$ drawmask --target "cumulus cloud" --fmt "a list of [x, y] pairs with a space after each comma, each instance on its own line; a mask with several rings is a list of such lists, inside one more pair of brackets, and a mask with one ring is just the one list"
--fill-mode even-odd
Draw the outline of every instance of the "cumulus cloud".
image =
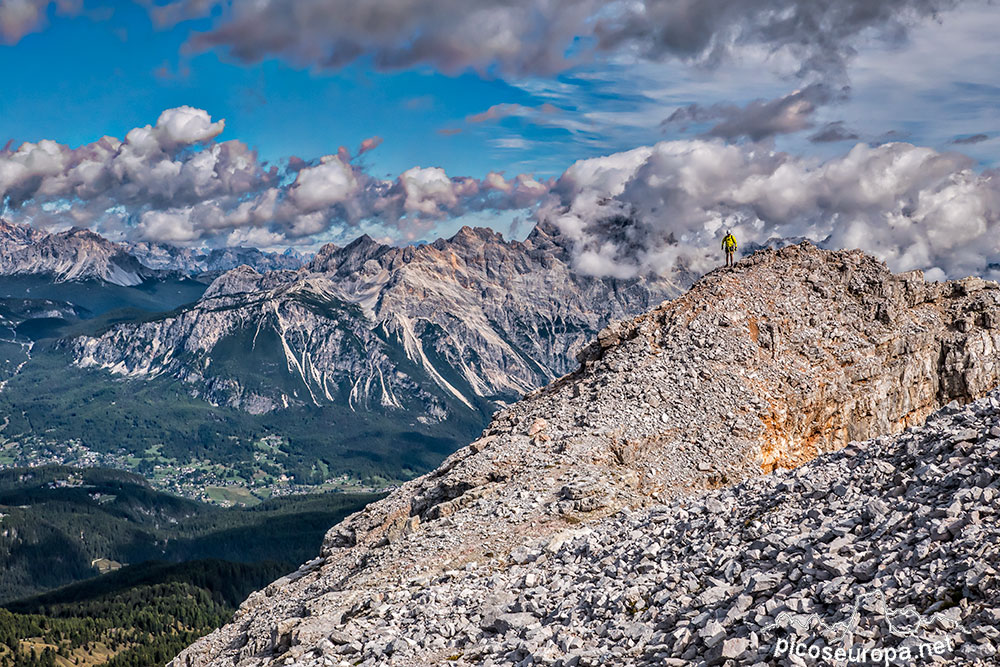
[[367, 0], [176, 0], [150, 9], [159, 22], [167, 24], [194, 17], [219, 16], [213, 29], [192, 38], [196, 48], [222, 47], [246, 62], [277, 56], [317, 68], [337, 68], [363, 57], [370, 57], [376, 66], [389, 70], [427, 63], [447, 72], [496, 69], [511, 76], [554, 73], [582, 60], [609, 55], [625, 55], [655, 61], [674, 59], [711, 65], [748, 50], [763, 50], [794, 61], [800, 73], [841, 74], [857, 40], [872, 33], [893, 41], [904, 40], [908, 26], [957, 4], [960, 0], [839, 0], [833, 3], [810, 0], [561, 0]]
[[[0, 150], [0, 197], [7, 217], [41, 226], [83, 225], [126, 238], [184, 244], [219, 244], [261, 241], [308, 242], [311, 237], [373, 220], [401, 239], [416, 238], [444, 219], [471, 211], [531, 208], [547, 195], [549, 185], [522, 174], [509, 179], [494, 173], [483, 179], [452, 177], [439, 167], [413, 167], [394, 180], [375, 178], [344, 149], [311, 161], [293, 158], [280, 166], [265, 167], [254, 152], [239, 140], [217, 141], [225, 126], [224, 120], [213, 120], [206, 111], [185, 106], [164, 111], [155, 124], [129, 130], [124, 140], [111, 137], [74, 149], [50, 140]], [[358, 157], [380, 145], [381, 137], [363, 140]]]
[[843, 157], [820, 162], [761, 149], [759, 145], [729, 145], [716, 141], [693, 140], [669, 142], [575, 163], [554, 185], [560, 204], [542, 207], [537, 216], [556, 225], [571, 241], [577, 268], [592, 274], [626, 277], [646, 272], [668, 272], [681, 266], [700, 273], [719, 265], [718, 247], [725, 229], [732, 229], [743, 245], [778, 238], [804, 237], [831, 247], [860, 248], [886, 260], [893, 270], [924, 269], [930, 277], [1000, 274], [1000, 173], [975, 171], [972, 159], [899, 142], [874, 147], [859, 143]]
[[716, 104], [707, 107], [695, 104], [677, 109], [664, 122], [664, 126], [678, 124], [716, 122], [704, 135], [731, 140], [746, 137], [753, 141], [760, 141], [781, 134], [795, 133], [812, 126], [812, 118], [818, 106], [829, 102], [834, 96], [826, 85], [814, 84], [779, 98], [770, 100], [754, 100], [744, 106], [729, 104]]
[[311, 212], [327, 208], [344, 202], [355, 196], [361, 186], [353, 169], [338, 156], [325, 156], [317, 166], [304, 168], [299, 171], [294, 183], [289, 189], [288, 194], [289, 199], [301, 212]]
[[372, 198], [372, 208], [384, 219], [409, 221], [402, 230], [404, 241], [419, 239], [428, 232], [436, 221], [470, 212], [489, 210], [511, 210], [532, 208], [547, 198], [552, 182], [542, 182], [529, 175], [521, 174], [511, 179], [498, 172], [491, 172], [483, 180], [449, 177], [442, 168], [425, 168], [417, 166], [405, 171], [392, 184], [382, 183], [377, 195]]
[[186, 106], [165, 110], [160, 116], [155, 127], [132, 130], [129, 134], [149, 133], [156, 139], [161, 147], [168, 150], [181, 146], [204, 142], [213, 139], [223, 131], [225, 126], [225, 120], [214, 122], [206, 111]]
[[130, 130], [123, 141], [107, 136], [75, 150], [51, 140], [24, 143], [15, 150], [9, 148], [0, 151], [0, 194], [8, 206], [19, 207], [28, 202], [70, 200], [81, 205], [93, 204], [97, 208], [114, 204], [163, 206], [167, 204], [192, 203], [212, 197], [243, 194], [275, 176], [259, 167], [255, 153], [238, 141], [208, 144], [223, 130], [224, 121], [213, 122], [205, 111], [181, 107], [162, 112], [155, 126], [148, 125]]
[[197, 240], [201, 237], [194, 225], [194, 216], [176, 211], [149, 211], [144, 214], [138, 226], [139, 238], [181, 245]]

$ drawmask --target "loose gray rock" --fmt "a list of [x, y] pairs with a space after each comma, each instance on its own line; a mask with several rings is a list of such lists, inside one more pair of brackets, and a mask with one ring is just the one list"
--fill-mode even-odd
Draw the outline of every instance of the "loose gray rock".
[[[996, 665], [1000, 603], [1000, 530], [995, 503], [1000, 487], [1000, 439], [988, 434], [1000, 420], [1000, 393], [989, 393], [1000, 372], [1000, 332], [990, 328], [1000, 297], [996, 284], [926, 284], [918, 274], [894, 275], [860, 252], [825, 252], [803, 245], [760, 252], [731, 269], [711, 273], [684, 296], [632, 321], [616, 324], [584, 351], [581, 368], [497, 415], [480, 440], [450, 456], [436, 471], [410, 482], [332, 529], [317, 564], [276, 582], [244, 603], [231, 623], [180, 653], [171, 667], [295, 665], [731, 665], [813, 664], [810, 659], [781, 652], [791, 641], [899, 652], [938, 642], [947, 649], [934, 660], [963, 665]], [[641, 399], [655, 389], [664, 402], [655, 408]], [[334, 630], [356, 640], [337, 646]], [[401, 529], [419, 516], [419, 531]]]

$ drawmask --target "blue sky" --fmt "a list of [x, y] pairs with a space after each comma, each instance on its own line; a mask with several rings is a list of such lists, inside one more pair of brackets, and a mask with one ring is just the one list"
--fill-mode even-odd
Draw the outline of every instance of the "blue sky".
[[228, 123], [224, 138], [240, 138], [259, 150], [263, 159], [276, 160], [294, 155], [308, 159], [336, 151], [341, 144], [353, 149], [370, 136], [384, 137], [384, 147], [367, 157], [375, 171], [394, 175], [416, 164], [444, 166], [457, 173], [482, 175], [514, 157], [488, 143], [504, 132], [467, 131], [446, 137], [437, 130], [465, 126], [464, 119], [497, 103], [530, 102], [530, 95], [499, 79], [485, 79], [473, 74], [446, 77], [427, 67], [382, 74], [360, 63], [336, 72], [320, 73], [273, 59], [249, 66], [211, 52], [185, 57], [180, 52], [189, 32], [205, 25], [205, 21], [185, 23], [170, 30], [155, 30], [147, 13], [141, 7], [122, 2], [109, 20], [93, 20], [84, 16], [66, 18], [53, 15], [49, 29], [25, 36], [17, 45], [0, 47], [0, 70], [5, 73], [5, 87], [16, 94], [0, 98], [2, 140], [33, 141], [49, 138], [77, 147], [107, 134], [121, 138], [129, 129], [154, 122], [164, 109], [185, 105], [201, 108]]
[[[675, 64], [606, 61], [577, 67], [550, 77], [519, 77], [510, 81], [470, 71], [447, 76], [426, 65], [393, 72], [380, 72], [364, 60], [330, 72], [273, 58], [249, 65], [216, 50], [186, 55], [184, 45], [191, 33], [209, 29], [212, 19], [187, 21], [167, 29], [155, 29], [148, 13], [137, 4], [115, 2], [112, 14], [95, 9], [92, 16], [61, 16], [48, 7], [49, 27], [0, 48], [0, 64], [8, 93], [0, 101], [0, 138], [17, 142], [48, 138], [75, 146], [153, 122], [163, 109], [184, 105], [200, 108], [228, 122], [224, 138], [239, 138], [258, 149], [263, 159], [278, 160], [294, 155], [308, 159], [347, 146], [353, 148], [372, 135], [384, 137], [384, 145], [366, 157], [374, 172], [395, 175], [416, 164], [480, 177], [492, 170], [529, 170], [544, 176], [558, 176], [572, 161], [686, 134], [675, 127], [664, 131], [658, 124], [680, 105], [776, 97], [793, 89], [798, 82], [752, 63], [745, 69], [735, 64], [713, 70], [695, 70]], [[1000, 25], [995, 8], [946, 14], [942, 22], [921, 24], [906, 46], [890, 48], [874, 39], [852, 68], [854, 99], [823, 114], [831, 119], [846, 119], [872, 139], [893, 130], [918, 143], [943, 148], [956, 136], [1000, 131], [1000, 67], [990, 43]], [[468, 124], [464, 119], [499, 104], [540, 105], [549, 100], [560, 108], [539, 125], [519, 116], [482, 124]], [[996, 161], [982, 146], [972, 149], [986, 164]], [[906, 63], [907, 80], [899, 80], [899, 63]], [[784, 141], [789, 149], [802, 148], [801, 142]]]
[[[507, 230], [513, 218], [533, 219], [546, 192], [576, 160], [607, 157], [656, 142], [706, 139], [752, 151], [783, 151], [811, 164], [841, 158], [855, 145], [903, 141], [940, 152], [962, 151], [980, 171], [996, 165], [1000, 137], [1000, 57], [993, 43], [1000, 30], [1000, 12], [989, 2], [918, 2], [914, 0], [849, 0], [822, 7], [798, 0], [751, 0], [699, 5], [695, 0], [556, 3], [529, 0], [348, 3], [344, 0], [161, 0], [151, 13], [145, 4], [121, 1], [18, 0], [41, 13], [37, 17], [0, 13], [0, 60], [6, 93], [0, 99], [0, 141], [13, 141], [5, 158], [19, 170], [4, 183], [7, 217], [46, 226], [85, 223], [113, 236], [196, 244], [312, 245], [369, 230], [388, 241], [405, 242], [449, 232], [466, 221]], [[188, 144], [160, 131], [156, 156], [142, 158], [151, 175], [168, 164], [195, 170], [195, 154], [232, 140], [259, 153], [259, 163], [247, 168], [241, 150], [215, 164], [210, 195], [189, 176], [166, 188], [133, 185], [144, 178], [108, 164], [100, 186], [68, 186], [67, 174], [93, 151], [80, 149], [106, 134], [123, 140], [130, 129], [156, 125], [164, 111], [188, 106], [203, 131]], [[61, 167], [14, 154], [21, 142], [58, 141]], [[551, 191], [567, 206], [566, 177]], [[382, 144], [358, 156], [363, 141], [376, 137]], [[806, 18], [790, 28], [786, 16]], [[210, 122], [225, 119], [221, 133]]]

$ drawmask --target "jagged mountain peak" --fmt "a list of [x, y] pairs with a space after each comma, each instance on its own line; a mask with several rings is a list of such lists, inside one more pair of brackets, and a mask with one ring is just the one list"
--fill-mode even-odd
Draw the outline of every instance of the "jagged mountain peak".
[[332, 257], [341, 249], [341, 246], [331, 242], [323, 245], [314, 255], [312, 260], [309, 265], [309, 270], [317, 270], [317, 267], [324, 267], [330, 262]]
[[348, 248], [363, 248], [383, 245], [378, 243], [367, 233], [363, 233], [346, 246]]
[[480, 244], [486, 242], [506, 243], [501, 234], [493, 229], [482, 227], [466, 226], [461, 227], [451, 238], [447, 239], [447, 243], [452, 244]]
[[111, 242], [91, 230], [87, 228], [77, 226], [73, 226], [57, 234], [58, 235], [68, 237], [84, 238], [99, 243], [113, 244]]
[[[995, 450], [996, 396], [970, 411], [945, 408], [955, 419], [914, 446], [914, 434], [894, 448], [871, 444], [874, 459], [859, 468], [859, 446], [829, 456], [850, 442], [915, 427], [942, 405], [980, 398], [1000, 380], [1000, 285], [978, 279], [929, 284], [918, 271], [894, 276], [881, 263], [856, 251], [825, 251], [805, 244], [761, 251], [731, 268], [713, 271], [681, 297], [604, 329], [581, 355], [582, 367], [497, 414], [479, 439], [451, 456], [436, 471], [412, 481], [330, 530], [319, 558], [247, 600], [234, 622], [180, 654], [173, 666], [296, 664], [307, 666], [335, 663], [346, 655], [359, 664], [419, 665], [533, 661], [569, 664], [711, 664], [763, 656], [747, 633], [765, 627], [789, 589], [817, 597], [804, 604], [840, 604], [851, 585], [877, 580], [935, 612], [931, 590], [900, 591], [894, 571], [911, 580], [945, 582], [947, 568], [928, 561], [943, 554], [896, 535], [911, 515], [919, 538], [982, 544], [984, 522], [964, 533], [963, 511], [985, 506], [973, 488], [996, 487]], [[747, 484], [697, 501], [683, 498], [742, 480]], [[1000, 532], [990, 518], [988, 553], [1000, 557]], [[786, 500], [795, 506], [786, 526], [774, 524]], [[949, 492], [958, 481], [965, 492], [956, 515]], [[996, 598], [996, 581], [980, 579], [980, 594]], [[982, 625], [976, 604], [957, 613]], [[985, 438], [993, 438], [987, 453], [969, 458]], [[857, 516], [868, 500], [881, 502], [866, 510], [870, 524]], [[895, 514], [889, 503], [905, 503]]]
[[342, 248], [339, 252], [346, 260], [353, 262], [360, 262], [366, 260], [384, 252], [391, 250], [391, 246], [377, 242], [372, 237], [367, 234], [363, 234]]
[[362, 234], [345, 246], [341, 247], [331, 243], [325, 245], [318, 251], [313, 259], [307, 266], [308, 271], [316, 273], [348, 273], [357, 271], [367, 260], [372, 259], [391, 251], [393, 247], [377, 242], [367, 234]]
[[38, 274], [50, 276], [58, 281], [99, 280], [125, 286], [139, 285], [154, 273], [139, 262], [120, 246], [88, 230], [76, 227], [60, 232], [51, 234], [25, 226], [6, 224], [0, 231], [0, 273], [7, 275]]
[[[217, 345], [252, 322], [265, 331], [275, 331], [285, 340], [279, 352], [310, 403], [330, 405], [375, 400], [378, 410], [403, 411], [403, 397], [439, 393], [458, 406], [433, 408], [436, 418], [511, 400], [571, 369], [574, 353], [611, 318], [639, 312], [675, 293], [672, 284], [655, 280], [612, 281], [581, 277], [569, 265], [543, 254], [529, 254], [521, 243], [508, 243], [493, 232], [469, 229], [464, 235], [477, 243], [442, 241], [442, 249], [432, 246], [394, 248], [363, 237], [342, 248], [324, 246], [309, 265], [296, 272], [251, 273], [244, 270], [227, 272], [212, 283], [199, 303], [155, 325], [119, 325], [97, 338], [77, 341], [77, 362], [134, 375], [170, 374], [197, 383], [211, 383], [201, 370], [209, 365]], [[243, 384], [238, 377], [228, 377], [212, 386], [228, 387], [226, 396], [216, 393], [214, 400], [243, 405]], [[386, 355], [343, 349], [359, 339]], [[286, 405], [282, 396], [272, 396], [270, 406]], [[351, 329], [352, 337], [344, 338], [344, 327]], [[264, 404], [255, 397], [254, 410]], [[192, 361], [193, 350], [202, 360]]]
[[29, 243], [38, 238], [43, 233], [28, 225], [23, 225], [10, 222], [6, 219], [0, 218], [0, 242], [22, 244]]
[[342, 247], [331, 243], [324, 245], [307, 267], [309, 271], [319, 273], [338, 273], [345, 274], [359, 271], [367, 260], [374, 259], [386, 266], [395, 266], [436, 258], [435, 253], [450, 251], [464, 257], [474, 257], [481, 253], [486, 245], [501, 252], [519, 253], [523, 248], [521, 243], [505, 241], [501, 234], [489, 228], [464, 226], [450, 238], [439, 238], [428, 244], [394, 247], [377, 242], [365, 233]]

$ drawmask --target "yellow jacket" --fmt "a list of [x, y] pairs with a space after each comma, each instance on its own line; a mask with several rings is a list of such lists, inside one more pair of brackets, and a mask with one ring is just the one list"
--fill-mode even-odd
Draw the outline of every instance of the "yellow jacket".
[[722, 242], [722, 249], [726, 251], [736, 251], [737, 247], [737, 242], [735, 237], [731, 234], [727, 234]]

